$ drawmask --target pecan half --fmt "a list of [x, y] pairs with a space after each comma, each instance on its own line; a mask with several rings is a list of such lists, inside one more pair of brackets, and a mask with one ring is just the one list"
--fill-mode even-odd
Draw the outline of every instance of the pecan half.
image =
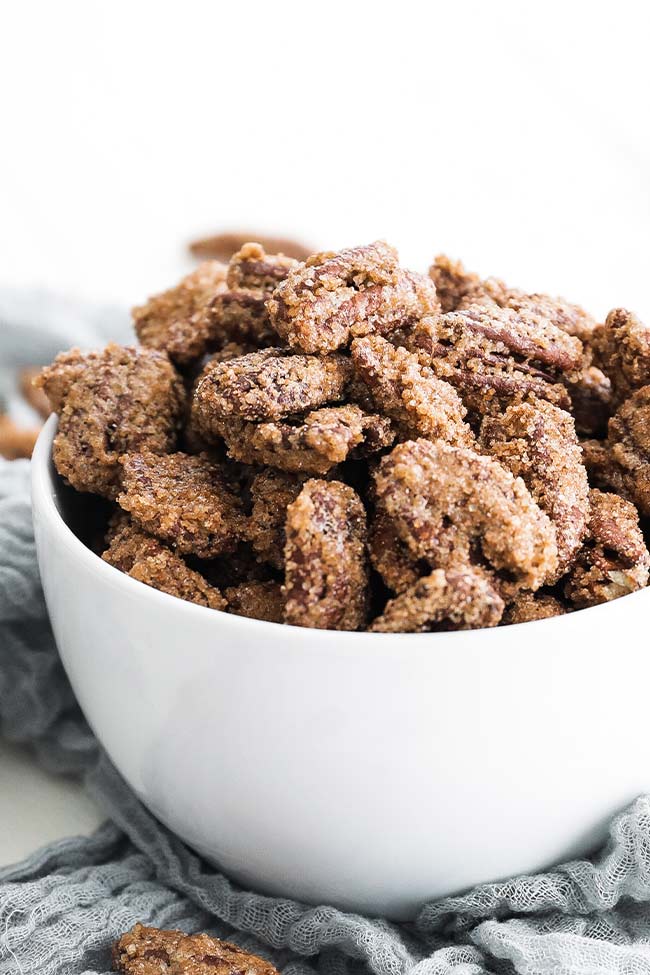
[[418, 355], [422, 363], [430, 366], [439, 378], [446, 380], [457, 388], [466, 407], [478, 415], [501, 413], [511, 402], [521, 402], [532, 397], [547, 400], [563, 408], [570, 408], [570, 399], [561, 380], [576, 373], [582, 362], [582, 346], [579, 341], [542, 320], [507, 309], [472, 306], [467, 309], [422, 319], [405, 337], [406, 347]]
[[574, 606], [581, 608], [612, 600], [645, 587], [650, 574], [650, 554], [647, 549], [639, 525], [638, 513], [633, 504], [616, 495], [595, 489], [590, 492], [591, 512], [588, 535], [583, 548], [565, 586], [565, 595]]
[[366, 538], [366, 523], [364, 506], [354, 490], [344, 483], [312, 479], [306, 482], [296, 500], [287, 508], [285, 563], [286, 567], [285, 584], [286, 597], [285, 621], [294, 625], [323, 629], [358, 630], [364, 626], [367, 618], [369, 593], [365, 546]]
[[586, 531], [589, 512], [589, 485], [572, 418], [568, 413], [544, 401], [511, 405], [501, 417], [486, 417], [481, 425], [480, 442], [485, 451], [510, 470], [515, 477], [521, 477], [536, 502], [548, 516], [555, 527], [558, 557], [558, 564], [553, 576], [545, 580], [549, 584], [555, 583], [568, 570], [580, 547]]
[[133, 930], [123, 935], [113, 946], [112, 959], [114, 971], [127, 975], [213, 975], [278, 975], [277, 971], [271, 964], [235, 945], [204, 934], [187, 935], [178, 930], [163, 930], [136, 924]]
[[388, 419], [376, 414], [368, 414], [355, 405], [350, 404], [337, 407], [327, 407], [309, 412], [301, 418], [279, 422], [254, 423], [234, 419], [211, 422], [209, 438], [221, 437], [225, 441], [230, 458], [249, 464], [266, 464], [283, 470], [323, 475], [348, 458], [363, 457], [378, 451], [394, 442], [394, 432]]
[[610, 311], [604, 324], [596, 328], [592, 340], [595, 362], [609, 378], [612, 384], [615, 404], [619, 405], [633, 392], [650, 383], [650, 328], [643, 324], [638, 317], [631, 312], [621, 308]]
[[291, 271], [273, 293], [267, 304], [273, 325], [279, 335], [292, 347], [309, 353], [334, 351], [347, 345], [353, 337], [374, 333], [384, 334], [401, 325], [411, 323], [426, 314], [433, 314], [440, 308], [431, 280], [399, 268], [397, 251], [386, 243], [379, 241], [367, 246], [314, 255], [303, 264]]
[[424, 632], [443, 629], [450, 630], [462, 630], [496, 626], [500, 621], [504, 607], [503, 600], [484, 574], [468, 569], [438, 569], [417, 581], [409, 588], [388, 602], [382, 614], [376, 618], [369, 628], [371, 632], [395, 633], [400, 632]]
[[358, 378], [362, 381], [376, 408], [393, 419], [404, 439], [423, 437], [433, 439], [442, 439], [449, 443], [470, 446], [474, 440], [471, 429], [464, 421], [467, 412], [455, 389], [448, 383], [438, 378], [430, 368], [421, 364], [417, 356], [400, 347], [396, 347], [380, 336], [374, 335], [354, 340], [351, 347], [352, 359]]
[[213, 419], [220, 421], [233, 417], [246, 420], [275, 420], [342, 399], [352, 378], [352, 368], [349, 360], [337, 353], [326, 356], [293, 355], [288, 349], [267, 349], [223, 362], [215, 362], [206, 369], [196, 388], [194, 395], [194, 408], [202, 428], [209, 431]]
[[391, 518], [399, 535], [416, 559], [424, 559], [435, 567], [467, 567], [481, 557], [493, 569], [507, 574], [507, 582], [519, 588], [537, 589], [557, 569], [557, 549], [554, 529], [546, 514], [538, 507], [523, 482], [493, 459], [466, 449], [420, 439], [399, 445], [380, 462], [375, 477], [377, 507]]

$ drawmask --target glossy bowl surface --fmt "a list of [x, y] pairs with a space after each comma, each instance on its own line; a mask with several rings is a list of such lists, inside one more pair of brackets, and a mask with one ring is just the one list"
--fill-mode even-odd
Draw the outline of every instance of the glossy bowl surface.
[[195, 606], [146, 587], [105, 563], [80, 540], [90, 521], [82, 499], [63, 486], [50, 461], [56, 418], [51, 417], [42, 432], [33, 459], [33, 505], [41, 575], [60, 655], [86, 717], [122, 775], [157, 817], [233, 879], [258, 890], [395, 918], [411, 917], [423, 902], [476, 884], [542, 868], [591, 849], [603, 838], [609, 818], [650, 786], [647, 734], [649, 590], [565, 617], [484, 631], [405, 635], [324, 632], [254, 621]]

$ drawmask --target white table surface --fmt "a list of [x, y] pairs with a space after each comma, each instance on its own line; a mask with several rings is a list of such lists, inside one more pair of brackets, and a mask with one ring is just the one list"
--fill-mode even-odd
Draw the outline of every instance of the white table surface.
[[[89, 4], [82, 0], [54, 5], [47, 0], [26, 0], [3, 15], [0, 33], [0, 89], [4, 94], [0, 166], [0, 286], [44, 286], [93, 299], [133, 303], [173, 281], [188, 265], [182, 245], [195, 235], [227, 229], [288, 233], [329, 248], [382, 237], [398, 245], [406, 263], [424, 268], [439, 250], [464, 258], [469, 267], [529, 289], [561, 293], [602, 315], [613, 305], [626, 304], [650, 320], [650, 115], [644, 11], [636, 1], [571, 5], [553, 0], [541, 5], [475, 0], [444, 5], [405, 0], [396, 5], [331, 2], [326, 7], [301, 3], [226, 5], [187, 0], [182, 4]], [[0, 862], [13, 861], [52, 837], [93, 829], [100, 815], [78, 786], [41, 773], [27, 753], [4, 745], [0, 747]]]

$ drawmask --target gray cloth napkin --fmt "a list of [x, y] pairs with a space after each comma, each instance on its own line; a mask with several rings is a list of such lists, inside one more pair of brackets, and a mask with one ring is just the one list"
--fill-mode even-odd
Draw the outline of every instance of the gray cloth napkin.
[[[0, 870], [0, 975], [96, 975], [110, 971], [110, 943], [136, 922], [208, 932], [225, 937], [272, 960], [287, 975], [363, 975], [471, 975], [512, 972], [528, 975], [639, 975], [650, 972], [650, 798], [644, 797], [612, 822], [608, 845], [590, 860], [574, 861], [542, 874], [481, 886], [466, 894], [426, 904], [410, 924], [400, 925], [241, 890], [205, 863], [161, 825], [142, 806], [101, 751], [80, 712], [59, 661], [40, 588], [31, 522], [28, 461], [0, 462], [0, 731], [10, 740], [31, 744], [39, 761], [60, 774], [80, 776], [105, 809], [108, 821], [90, 838], [76, 837], [56, 842], [14, 866]], [[0, 293], [0, 365], [50, 358], [60, 347], [101, 345], [107, 338], [128, 336], [125, 314], [99, 312], [44, 295], [30, 296]]]

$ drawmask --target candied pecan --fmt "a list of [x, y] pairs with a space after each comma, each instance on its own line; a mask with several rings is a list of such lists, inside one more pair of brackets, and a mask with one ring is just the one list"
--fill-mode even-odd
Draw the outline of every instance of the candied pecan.
[[194, 975], [278, 975], [277, 971], [271, 964], [233, 944], [204, 934], [187, 935], [178, 930], [162, 930], [137, 923], [131, 931], [122, 935], [112, 948], [112, 962], [114, 970], [125, 975]]
[[194, 392], [195, 408], [202, 429], [210, 430], [212, 418], [223, 420], [232, 417], [248, 420], [275, 420], [342, 399], [353, 374], [350, 361], [337, 353], [325, 356], [292, 355], [288, 350], [274, 348], [252, 353], [244, 356], [208, 366]]
[[468, 569], [438, 569], [417, 581], [410, 587], [388, 602], [383, 612], [369, 627], [369, 631], [386, 633], [407, 632], [418, 633], [441, 629], [452, 630], [462, 630], [496, 626], [500, 621], [504, 607], [503, 601], [485, 574]]
[[338, 481], [307, 480], [297, 498], [287, 508], [285, 560], [286, 569], [285, 584], [286, 595], [285, 622], [295, 625], [322, 629], [357, 630], [365, 626], [368, 604], [368, 579], [365, 548], [366, 534], [365, 510], [359, 497], [351, 487]]
[[485, 417], [481, 426], [480, 443], [484, 449], [517, 477], [521, 477], [535, 501], [551, 520], [556, 532], [558, 563], [555, 576], [546, 580], [550, 583], [556, 581], [568, 570], [584, 538], [589, 514], [589, 485], [573, 420], [569, 414], [544, 401], [511, 405], [501, 417]]
[[180, 281], [177, 286], [150, 298], [144, 305], [133, 309], [133, 320], [136, 333], [142, 345], [166, 352], [179, 365], [190, 364], [206, 352], [215, 340], [215, 328], [211, 308], [215, 296], [226, 290], [227, 267], [216, 261], [207, 261]]
[[47, 419], [52, 410], [51, 404], [48, 396], [37, 381], [41, 373], [41, 367], [30, 367], [21, 370], [18, 375], [18, 385], [23, 398], [42, 419]]
[[277, 344], [277, 336], [271, 324], [265, 302], [275, 288], [286, 276], [289, 270], [297, 265], [296, 261], [281, 254], [268, 255], [258, 243], [245, 243], [238, 252], [232, 255], [227, 272], [227, 289], [216, 295], [210, 306], [211, 335], [210, 344], [213, 348], [233, 341], [250, 345], [259, 348]]
[[209, 437], [222, 436], [227, 446], [231, 459], [250, 464], [264, 464], [284, 470], [314, 474], [325, 474], [336, 465], [351, 457], [363, 456], [379, 451], [393, 442], [394, 436], [389, 420], [382, 416], [366, 413], [353, 403], [344, 406], [323, 408], [309, 412], [302, 418], [294, 422], [249, 423], [235, 419], [211, 422]]
[[11, 417], [4, 413], [0, 413], [0, 457], [10, 460], [25, 458], [30, 458], [40, 431], [40, 428], [20, 428]]
[[290, 270], [298, 266], [298, 262], [282, 253], [267, 254], [264, 247], [259, 243], [247, 242], [235, 253], [231, 256], [228, 267], [227, 280], [228, 288], [232, 290], [250, 290], [262, 292], [268, 297], [278, 284], [285, 279]]
[[431, 571], [426, 561], [415, 559], [399, 536], [392, 521], [383, 511], [379, 510], [375, 514], [370, 524], [368, 538], [368, 551], [371, 564], [381, 577], [385, 585], [394, 592], [399, 593], [410, 587], [422, 576]]
[[209, 584], [199, 572], [190, 569], [182, 558], [156, 539], [134, 526], [128, 518], [114, 520], [107, 536], [108, 547], [101, 556], [105, 561], [137, 580], [170, 595], [214, 609], [225, 609], [226, 603], [219, 590]]
[[479, 291], [481, 287], [481, 278], [474, 273], [467, 272], [461, 261], [454, 261], [445, 255], [437, 255], [429, 270], [429, 274], [435, 285], [437, 294], [443, 312], [453, 311], [457, 309], [464, 298]]
[[607, 428], [607, 424], [612, 411], [612, 387], [610, 381], [601, 370], [594, 366], [585, 366], [576, 379], [566, 382], [566, 388], [571, 400], [571, 412], [574, 417], [577, 432], [583, 435], [594, 437], [605, 436]]
[[502, 619], [502, 625], [507, 625], [545, 619], [565, 614], [567, 610], [560, 600], [549, 594], [525, 592], [518, 593], [515, 599], [507, 606]]
[[633, 504], [616, 495], [595, 489], [590, 492], [591, 512], [588, 537], [565, 586], [565, 595], [575, 607], [581, 608], [609, 601], [647, 586], [650, 572], [650, 554], [647, 550], [639, 524], [638, 512]]
[[210, 309], [212, 328], [210, 335], [210, 341], [205, 343], [204, 352], [230, 342], [234, 342], [248, 345], [255, 349], [277, 344], [278, 338], [270, 323], [265, 304], [265, 293], [241, 290], [228, 290], [215, 297]]
[[284, 598], [281, 583], [273, 581], [253, 581], [242, 583], [235, 587], [227, 588], [224, 593], [228, 603], [228, 611], [233, 614], [264, 621], [279, 623], [283, 622], [284, 614]]
[[633, 392], [650, 383], [650, 328], [643, 324], [633, 313], [621, 308], [610, 311], [604, 324], [595, 329], [592, 340], [595, 362], [609, 378], [612, 382], [615, 405], [619, 405]]
[[33, 380], [35, 390], [42, 391], [48, 399], [52, 411], [61, 414], [67, 396], [75, 383], [81, 378], [86, 370], [94, 364], [101, 362], [105, 354], [104, 350], [83, 352], [77, 347], [58, 354], [51, 365], [42, 369]]
[[606, 446], [597, 452], [593, 447], [587, 454], [587, 462], [592, 480], [596, 487], [610, 488], [633, 502], [644, 516], [650, 516], [650, 384], [635, 392], [620, 406], [609, 422]]
[[534, 396], [568, 409], [571, 401], [561, 380], [574, 376], [581, 364], [582, 347], [580, 342], [544, 321], [506, 309], [473, 306], [465, 310], [447, 313], [436, 318], [426, 317], [413, 328], [406, 338], [406, 345], [409, 350], [418, 354], [422, 363], [431, 367], [438, 377], [447, 381], [457, 388], [467, 408], [479, 415], [498, 414], [512, 402], [521, 402]]
[[358, 376], [368, 391], [376, 407], [394, 420], [405, 439], [420, 436], [431, 439], [442, 439], [450, 443], [470, 446], [474, 439], [471, 429], [464, 421], [467, 412], [454, 388], [450, 384], [439, 379], [430, 368], [421, 364], [416, 355], [393, 345], [380, 336], [372, 335], [353, 341], [351, 348], [353, 364]]
[[507, 308], [543, 319], [564, 332], [585, 342], [589, 341], [595, 327], [595, 321], [584, 309], [561, 298], [538, 293], [528, 294], [518, 289], [510, 288], [502, 281], [493, 277], [482, 279], [476, 274], [466, 270], [460, 261], [453, 261], [444, 255], [437, 256], [429, 272], [435, 284], [444, 311], [452, 311], [476, 305]]
[[118, 492], [121, 473], [119, 459], [122, 454], [146, 449], [154, 453], [164, 453], [174, 449], [185, 403], [185, 392], [180, 380], [166, 355], [152, 349], [126, 347], [110, 344], [105, 350], [84, 355], [78, 349], [59, 357], [43, 371], [40, 382], [59, 414], [59, 425], [53, 448], [53, 460], [58, 471], [75, 489], [114, 498]]
[[286, 279], [276, 289], [267, 304], [272, 323], [279, 335], [293, 347], [309, 353], [332, 351], [347, 345], [352, 337], [377, 332], [382, 334], [440, 309], [431, 280], [399, 268], [397, 251], [384, 242], [378, 241], [367, 246], [313, 255], [305, 263], [290, 271]]
[[259, 246], [269, 253], [280, 255], [303, 261], [315, 250], [293, 239], [254, 234], [245, 234], [232, 232], [215, 235], [196, 240], [189, 245], [190, 252], [199, 259], [215, 259], [227, 262], [238, 251], [250, 241], [256, 241]]
[[230, 489], [224, 470], [205, 453], [195, 456], [179, 452], [167, 455], [159, 455], [144, 452], [127, 454], [123, 458], [122, 492], [117, 497], [118, 504], [132, 515], [133, 522], [144, 530], [168, 543], [176, 550], [184, 554], [192, 554], [205, 559], [234, 549], [244, 529], [245, 519], [239, 499]]
[[377, 505], [393, 519], [397, 531], [415, 558], [425, 559], [434, 567], [448, 568], [469, 565], [478, 553], [495, 569], [507, 574], [506, 581], [520, 588], [537, 589], [557, 567], [557, 550], [554, 529], [546, 514], [536, 504], [524, 484], [496, 461], [468, 449], [420, 439], [399, 445], [381, 461], [375, 475]]
[[251, 484], [252, 509], [247, 528], [247, 536], [259, 558], [279, 569], [284, 567], [285, 526], [287, 506], [296, 499], [304, 483], [304, 477], [298, 475], [272, 469], [267, 469], [255, 476]]

